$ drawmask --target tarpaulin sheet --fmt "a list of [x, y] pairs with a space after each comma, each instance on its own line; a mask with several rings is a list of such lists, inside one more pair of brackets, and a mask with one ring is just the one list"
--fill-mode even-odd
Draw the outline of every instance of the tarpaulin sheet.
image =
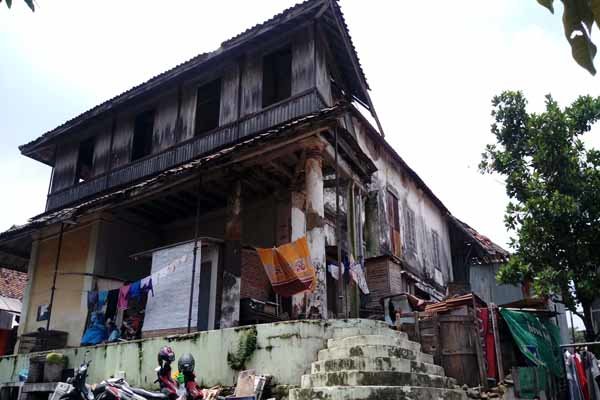
[[313, 290], [316, 283], [315, 271], [310, 260], [310, 254], [306, 238], [303, 237], [295, 241], [275, 248], [256, 248], [264, 268], [275, 292], [284, 297], [289, 297], [295, 294], [308, 290]]
[[536, 315], [526, 312], [509, 310], [503, 307], [500, 311], [503, 318], [506, 322], [515, 341], [519, 349], [524, 356], [536, 365], [547, 369], [557, 377], [562, 377], [564, 373], [562, 358], [560, 351], [560, 336], [558, 327], [547, 320], [538, 318]]

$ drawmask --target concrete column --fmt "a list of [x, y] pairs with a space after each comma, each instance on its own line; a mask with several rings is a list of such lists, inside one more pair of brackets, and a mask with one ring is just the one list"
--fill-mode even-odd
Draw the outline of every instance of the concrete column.
[[[306, 197], [304, 192], [297, 192], [291, 192], [291, 212], [290, 216], [291, 230], [291, 241], [294, 241], [306, 235], [306, 217], [305, 213]], [[298, 319], [300, 315], [305, 315], [306, 303], [306, 296], [304, 292], [296, 295], [292, 296], [292, 319]]]
[[[32, 233], [32, 242], [27, 272], [28, 278], [24, 292], [21, 312], [20, 317], [20, 321], [17, 332], [19, 337], [26, 332], [28, 324], [28, 319], [32, 314], [35, 319], [36, 310], [30, 310], [30, 302], [31, 292], [35, 279], [35, 271], [38, 259], [39, 239], [39, 232]], [[14, 353], [16, 354], [19, 345], [19, 341], [16, 342]]]
[[305, 167], [306, 216], [306, 228], [308, 245], [311, 255], [311, 260], [316, 272], [317, 283], [315, 290], [311, 293], [307, 293], [306, 306], [306, 316], [313, 318], [327, 319], [326, 261], [325, 248], [324, 215], [324, 189], [322, 169], [322, 154], [323, 148], [320, 143], [314, 143], [308, 148]]
[[242, 207], [241, 202], [241, 181], [236, 181], [233, 186], [228, 198], [227, 205], [227, 214], [225, 228], [225, 240], [223, 272], [222, 280], [220, 328], [239, 326], [240, 312], [241, 263], [242, 216], [241, 211]]

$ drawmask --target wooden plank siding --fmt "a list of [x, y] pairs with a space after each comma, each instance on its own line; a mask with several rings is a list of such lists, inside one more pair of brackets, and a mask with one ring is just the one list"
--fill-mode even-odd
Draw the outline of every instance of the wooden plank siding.
[[242, 119], [237, 122], [219, 128], [202, 136], [195, 137], [170, 148], [162, 152], [113, 169], [110, 173], [89, 180], [63, 190], [51, 193], [48, 197], [47, 210], [53, 210], [108, 189], [114, 188], [160, 172], [171, 167], [181, 164], [225, 146], [235, 143], [258, 132], [301, 116], [317, 111], [325, 106], [315, 89], [307, 92]]
[[[113, 118], [106, 119], [98, 132], [94, 155], [94, 167], [92, 177], [85, 182], [75, 183], [78, 145], [63, 146], [57, 157], [52, 189], [47, 201], [47, 210], [53, 210], [104, 190], [116, 187], [156, 173], [242, 139], [262, 130], [315, 111], [328, 105], [330, 94], [325, 87], [330, 84], [325, 64], [320, 66], [319, 71], [326, 76], [317, 79], [316, 47], [313, 29], [307, 28], [301, 33], [236, 58], [230, 63], [209, 71], [201, 76], [191, 77], [154, 98], [135, 103], [116, 115], [113, 127]], [[292, 46], [291, 74], [292, 93], [290, 98], [263, 108], [262, 88], [263, 84], [263, 58], [267, 54], [287, 45]], [[195, 119], [198, 87], [214, 79], [221, 79], [221, 96], [218, 128], [195, 137]], [[136, 112], [155, 109], [151, 155], [132, 162], [131, 157], [135, 117]], [[318, 94], [315, 88], [318, 80], [321, 87]]]

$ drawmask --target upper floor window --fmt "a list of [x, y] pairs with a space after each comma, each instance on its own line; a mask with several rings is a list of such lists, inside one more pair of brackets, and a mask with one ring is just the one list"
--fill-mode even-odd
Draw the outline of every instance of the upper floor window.
[[432, 230], [432, 242], [433, 250], [432, 248], [433, 254], [433, 262], [435, 269], [440, 270], [441, 270], [440, 253], [440, 245], [439, 234], [434, 230]]
[[399, 257], [401, 254], [400, 224], [400, 220], [398, 203], [398, 199], [392, 192], [388, 191], [387, 194], [388, 209], [388, 213], [390, 229], [390, 237], [392, 248], [393, 254]]
[[407, 206], [405, 210], [405, 240], [406, 252], [415, 255], [416, 253], [416, 242], [415, 213], [411, 208]]
[[133, 141], [132, 145], [131, 160], [133, 161], [144, 157], [152, 153], [152, 143], [154, 126], [155, 110], [149, 110], [137, 115], [135, 119]]
[[288, 47], [266, 55], [263, 59], [263, 92], [262, 105], [265, 107], [285, 99], [291, 96], [292, 56], [291, 48]]
[[221, 78], [199, 87], [197, 94], [197, 98], [195, 124], [195, 136], [209, 131], [219, 127], [221, 91]]
[[76, 184], [87, 180], [92, 176], [93, 170], [94, 149], [95, 145], [95, 138], [93, 137], [86, 140], [82, 141], [79, 145], [77, 160], [76, 173]]

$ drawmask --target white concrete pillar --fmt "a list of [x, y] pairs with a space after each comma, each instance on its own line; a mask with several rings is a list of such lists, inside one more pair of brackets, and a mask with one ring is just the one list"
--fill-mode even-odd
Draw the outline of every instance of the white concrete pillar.
[[241, 180], [234, 183], [228, 198], [227, 207], [227, 218], [225, 226], [225, 237], [224, 266], [222, 280], [220, 322], [220, 328], [238, 327], [240, 315], [241, 262], [242, 217], [241, 190]]
[[326, 262], [325, 245], [324, 218], [324, 189], [322, 169], [322, 164], [323, 160], [322, 156], [323, 148], [321, 143], [313, 143], [307, 150], [307, 154], [305, 166], [306, 220], [306, 228], [308, 245], [311, 255], [311, 260], [316, 272], [317, 283], [315, 290], [311, 293], [307, 293], [306, 304], [306, 315], [310, 318], [327, 318]]
[[[31, 247], [27, 273], [28, 277], [27, 283], [24, 292], [20, 317], [20, 321], [17, 332], [19, 338], [22, 334], [27, 333], [28, 320], [32, 317], [35, 318], [36, 314], [36, 310], [31, 310], [30, 305], [31, 291], [35, 281], [35, 270], [37, 265], [39, 249], [39, 232], [32, 233], [32, 243]], [[15, 348], [15, 354], [19, 344], [17, 341]]]

